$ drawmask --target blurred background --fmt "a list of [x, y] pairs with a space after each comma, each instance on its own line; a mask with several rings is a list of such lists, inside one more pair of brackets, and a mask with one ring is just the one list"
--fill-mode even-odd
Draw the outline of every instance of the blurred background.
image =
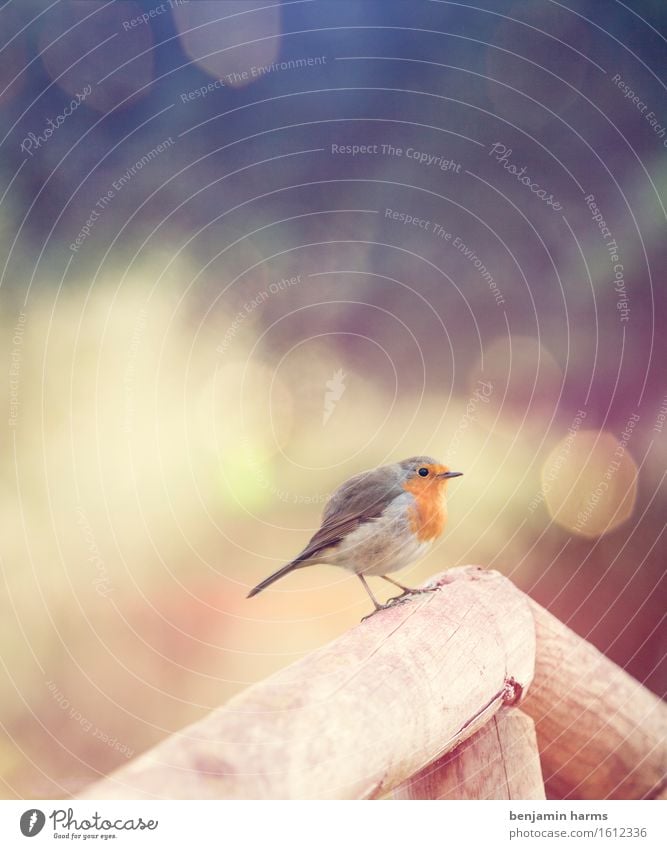
[[355, 472], [418, 453], [431, 453], [466, 475], [450, 486], [450, 524], [443, 540], [426, 559], [396, 577], [412, 584], [450, 566], [472, 563], [499, 570], [655, 692], [665, 692], [664, 585], [667, 431], [664, 189], [667, 177], [665, 6], [657, 0], [632, 3], [487, 2], [300, 0], [277, 2], [8, 2], [1, 7], [0, 298], [5, 381], [0, 520], [0, 778], [4, 797], [65, 797], [269, 674], [337, 636], [369, 612], [369, 601], [354, 576], [327, 566], [296, 573], [250, 601], [247, 590], [301, 549], [315, 528], [328, 493]]

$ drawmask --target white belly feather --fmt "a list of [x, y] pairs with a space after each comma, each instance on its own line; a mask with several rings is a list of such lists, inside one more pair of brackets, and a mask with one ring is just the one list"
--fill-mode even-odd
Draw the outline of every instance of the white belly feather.
[[431, 546], [431, 542], [419, 542], [410, 527], [407, 510], [414, 502], [411, 494], [406, 493], [405, 497], [398, 498], [382, 517], [365, 522], [338, 544], [334, 552], [323, 554], [321, 562], [344, 567], [359, 573], [374, 575], [381, 575], [401, 569], [425, 555]]

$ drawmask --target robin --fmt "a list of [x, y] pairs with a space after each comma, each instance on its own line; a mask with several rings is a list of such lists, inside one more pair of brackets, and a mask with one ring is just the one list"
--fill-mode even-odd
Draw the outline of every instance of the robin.
[[[425, 554], [435, 540], [443, 533], [447, 521], [446, 492], [448, 480], [464, 473], [450, 471], [448, 467], [427, 456], [417, 456], [355, 475], [339, 487], [327, 502], [320, 527], [300, 554], [287, 564], [263, 580], [248, 595], [248, 599], [292, 571], [308, 566], [325, 563], [349, 569], [358, 576], [375, 607], [375, 612], [389, 606], [408, 594], [429, 590], [408, 588], [385, 574], [403, 568]], [[366, 581], [366, 575], [379, 576], [402, 590], [401, 594], [383, 606], [377, 601]]]

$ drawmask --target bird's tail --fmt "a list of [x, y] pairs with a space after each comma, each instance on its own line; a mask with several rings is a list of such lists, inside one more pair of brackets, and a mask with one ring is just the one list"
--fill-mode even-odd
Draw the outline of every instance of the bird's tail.
[[291, 562], [282, 567], [263, 580], [248, 593], [247, 598], [251, 598], [263, 590], [270, 585], [301, 565], [296, 561], [291, 561]]

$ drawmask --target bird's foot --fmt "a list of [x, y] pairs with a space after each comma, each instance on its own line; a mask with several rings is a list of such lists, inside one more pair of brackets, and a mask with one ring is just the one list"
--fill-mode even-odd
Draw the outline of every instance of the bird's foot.
[[388, 600], [388, 603], [396, 603], [399, 601], [405, 601], [409, 596], [428, 593], [434, 592], [440, 588], [437, 586], [428, 586], [430, 587], [418, 588], [405, 588], [401, 594]]
[[399, 596], [393, 599], [389, 599], [386, 604], [377, 605], [375, 609], [368, 614], [362, 618], [361, 622], [365, 621], [373, 616], [377, 613], [383, 610], [392, 608], [399, 604], [401, 604], [409, 600], [406, 594], [405, 596]]

